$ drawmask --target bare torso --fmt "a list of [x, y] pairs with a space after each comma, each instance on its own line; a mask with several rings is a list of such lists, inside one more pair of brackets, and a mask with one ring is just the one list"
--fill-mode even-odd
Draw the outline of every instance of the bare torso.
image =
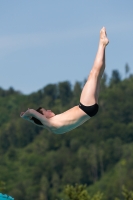
[[[53, 117], [49, 119], [48, 119], [50, 127], [49, 128], [50, 131], [56, 134], [61, 134], [69, 131], [79, 126], [85, 122], [89, 119], [91, 118], [78, 107], [80, 106], [76, 106], [60, 114], [56, 115]], [[44, 126], [45, 128], [45, 125]]]

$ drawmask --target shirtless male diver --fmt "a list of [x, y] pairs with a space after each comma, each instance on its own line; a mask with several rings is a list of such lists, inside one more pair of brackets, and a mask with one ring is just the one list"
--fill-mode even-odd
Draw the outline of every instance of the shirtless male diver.
[[32, 109], [28, 109], [26, 112], [22, 112], [20, 116], [25, 119], [39, 126], [47, 129], [51, 132], [57, 134], [61, 134], [69, 131], [79, 126], [88, 120], [98, 112], [98, 101], [100, 85], [100, 81], [104, 71], [105, 67], [105, 51], [106, 47], [109, 42], [108, 37], [107, 39], [106, 31], [105, 27], [103, 27], [100, 32], [100, 37], [98, 49], [94, 63], [91, 71], [89, 75], [86, 83], [84, 87], [83, 88], [80, 99], [80, 104], [60, 114], [54, 114], [51, 110], [47, 110], [41, 107], [36, 110]]

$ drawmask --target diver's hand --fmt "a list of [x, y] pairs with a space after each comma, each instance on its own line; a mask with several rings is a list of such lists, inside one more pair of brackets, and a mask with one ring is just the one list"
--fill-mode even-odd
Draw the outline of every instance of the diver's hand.
[[26, 119], [26, 120], [30, 120], [32, 118], [33, 114], [32, 113], [33, 109], [31, 109], [27, 108], [29, 109], [25, 112], [21, 112], [20, 117]]

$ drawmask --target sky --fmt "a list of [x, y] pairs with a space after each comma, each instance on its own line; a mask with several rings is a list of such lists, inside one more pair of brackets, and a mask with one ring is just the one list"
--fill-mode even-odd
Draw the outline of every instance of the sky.
[[12, 86], [16, 91], [20, 91], [24, 94], [28, 94], [35, 92], [49, 84], [54, 84], [65, 81], [69, 81], [72, 85], [77, 81], [84, 81], [88, 76], [94, 61], [98, 46], [100, 29], [105, 25], [107, 33], [110, 42], [106, 49], [106, 74], [111, 77], [112, 70], [118, 70], [123, 80], [125, 77], [125, 65], [128, 64], [130, 68], [130, 74], [133, 74], [133, 0], [116, 0], [71, 0], [66, 1], [62, 0], [27, 0], [20, 1], [14, 0], [0, 0], [0, 87], [7, 89]]

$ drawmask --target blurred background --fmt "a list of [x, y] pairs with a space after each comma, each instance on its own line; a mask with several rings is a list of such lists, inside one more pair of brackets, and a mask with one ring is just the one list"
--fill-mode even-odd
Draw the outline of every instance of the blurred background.
[[[5, 1], [0, 1], [0, 193], [5, 193], [13, 197], [17, 200], [104, 200], [133, 200], [133, 1], [107, 0], [96, 1], [82, 0], [63, 1], [55, 0], [24, 1], [7, 0]], [[36, 109], [40, 106], [51, 110], [56, 114], [63, 112], [79, 103], [79, 98], [84, 84], [93, 64], [95, 57], [99, 41], [99, 34], [100, 30], [105, 25], [110, 42], [107, 47], [106, 56], [106, 69], [101, 81], [101, 91], [99, 101], [99, 113], [81, 126], [65, 134], [59, 135], [53, 134], [20, 118], [20, 112], [30, 108]]]
[[11, 1], [1, 1], [0, 4], [0, 86], [5, 89], [7, 89], [11, 86], [15, 89], [27, 94], [37, 90], [49, 83], [55, 83], [66, 80], [70, 81], [73, 84], [76, 80], [81, 81], [87, 77], [92, 66], [97, 49], [99, 38], [99, 31], [104, 26], [106, 27], [108, 36], [110, 40], [110, 44], [107, 49], [106, 62], [106, 73], [110, 76], [113, 69], [118, 69], [123, 79], [125, 76], [125, 69], [124, 67], [127, 62], [130, 67], [130, 71], [132, 72], [132, 68], [133, 58], [132, 54], [133, 50], [133, 14], [132, 10], [133, 4], [132, 0], [124, 1], [107, 1], [103, 0], [99, 1], [93, 0], [94, 1], [83, 0], [63, 1], [59, 0], [53, 1], [44, 1], [46, 0], [32, 1], [17, 1], [13, 0]]

